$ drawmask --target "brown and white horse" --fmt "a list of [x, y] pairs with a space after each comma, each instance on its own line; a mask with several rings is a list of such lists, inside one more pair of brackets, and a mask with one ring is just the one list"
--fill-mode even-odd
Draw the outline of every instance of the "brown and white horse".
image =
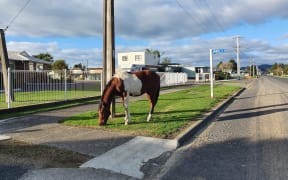
[[110, 110], [111, 101], [116, 94], [122, 98], [123, 104], [125, 111], [125, 125], [128, 125], [130, 121], [130, 115], [128, 103], [129, 103], [129, 95], [134, 96], [138, 96], [147, 93], [148, 97], [150, 101], [150, 109], [149, 114], [147, 118], [147, 123], [151, 120], [154, 109], [158, 99], [160, 88], [160, 79], [159, 75], [152, 71], [148, 70], [142, 70], [144, 71], [132, 72], [134, 73], [123, 72], [114, 75], [114, 77], [109, 81], [104, 90], [101, 99], [98, 112], [99, 114], [99, 125], [106, 125], [108, 119], [111, 113]]

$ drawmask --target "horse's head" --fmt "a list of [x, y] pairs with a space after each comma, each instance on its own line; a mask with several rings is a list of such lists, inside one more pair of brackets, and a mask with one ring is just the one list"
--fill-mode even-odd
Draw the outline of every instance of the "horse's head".
[[99, 119], [99, 123], [100, 127], [102, 125], [106, 125], [108, 119], [110, 115], [111, 114], [109, 105], [106, 104], [102, 102], [99, 105], [98, 113]]

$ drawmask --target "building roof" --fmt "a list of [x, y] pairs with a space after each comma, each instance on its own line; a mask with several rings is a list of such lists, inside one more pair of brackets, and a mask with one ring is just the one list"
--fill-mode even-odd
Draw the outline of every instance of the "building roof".
[[12, 61], [29, 61], [37, 63], [46, 64], [52, 64], [53, 62], [46, 61], [38, 58], [36, 58], [30, 55], [25, 51], [19, 52], [13, 51], [9, 51], [8, 54], [8, 59]]

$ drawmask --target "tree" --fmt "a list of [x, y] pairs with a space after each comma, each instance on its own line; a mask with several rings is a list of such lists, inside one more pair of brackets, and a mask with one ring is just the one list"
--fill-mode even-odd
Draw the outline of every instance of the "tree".
[[33, 55], [33, 57], [44, 60], [49, 62], [53, 62], [54, 60], [53, 61], [53, 56], [51, 55], [47, 52], [48, 53], [41, 53], [37, 55]]
[[158, 58], [158, 63], [159, 65], [160, 61], [161, 54], [163, 55], [165, 53], [161, 53], [160, 52], [159, 50], [155, 50], [146, 48], [146, 50], [145, 51], [150, 54], [154, 55], [155, 58]]
[[284, 69], [284, 74], [287, 75], [288, 73], [288, 64], [285, 64]]
[[223, 62], [221, 61], [216, 65], [218, 66], [216, 66], [218, 70], [222, 71], [223, 69]]
[[171, 58], [167, 57], [164, 57], [162, 60], [161, 64], [167, 64], [171, 63]]
[[152, 54], [156, 57], [160, 59], [161, 55], [160, 51], [158, 50], [148, 49], [147, 47], [146, 52]]
[[229, 62], [230, 66], [231, 64], [232, 71], [237, 72], [237, 64], [235, 60], [234, 59], [230, 59]]
[[237, 64], [234, 59], [231, 59], [227, 62], [222, 62], [222, 61], [217, 65], [217, 69], [223, 72], [232, 72], [230, 71], [235, 72], [237, 71]]
[[77, 64], [76, 64], [72, 67], [74, 68], [78, 68], [82, 70], [85, 70], [86, 68], [86, 66], [81, 63]]
[[270, 69], [268, 70], [271, 72], [275, 75], [278, 75], [279, 76], [283, 74], [285, 69], [285, 65], [283, 64], [274, 63]]
[[54, 63], [52, 65], [52, 69], [55, 70], [59, 70], [68, 69], [68, 65], [66, 64], [65, 60], [58, 60], [54, 61]]

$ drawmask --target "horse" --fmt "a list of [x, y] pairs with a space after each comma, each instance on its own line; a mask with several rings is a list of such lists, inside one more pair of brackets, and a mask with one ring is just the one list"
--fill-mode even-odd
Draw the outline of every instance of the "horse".
[[106, 125], [108, 119], [111, 113], [110, 111], [110, 107], [112, 99], [116, 96], [121, 96], [122, 100], [125, 111], [125, 125], [129, 124], [131, 119], [129, 109], [129, 96], [139, 96], [146, 93], [148, 98], [150, 102], [150, 110], [147, 119], [147, 123], [152, 119], [152, 115], [159, 96], [160, 86], [160, 76], [156, 73], [152, 71], [148, 70], [141, 70], [143, 71], [131, 72], [120, 72], [119, 74], [115, 74], [112, 78], [107, 84], [102, 94], [101, 100], [99, 104], [98, 114], [99, 118], [99, 125]]

